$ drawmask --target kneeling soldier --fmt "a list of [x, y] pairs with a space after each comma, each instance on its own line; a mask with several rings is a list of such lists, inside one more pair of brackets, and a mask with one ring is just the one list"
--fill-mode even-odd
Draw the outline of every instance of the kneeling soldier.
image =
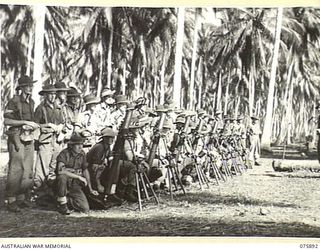
[[88, 186], [89, 192], [94, 195], [98, 195], [98, 192], [92, 189], [90, 179], [89, 172], [87, 168], [88, 164], [86, 160], [86, 156], [83, 149], [84, 138], [77, 134], [73, 134], [69, 142], [67, 148], [61, 151], [57, 158], [57, 166], [56, 170], [57, 178], [57, 191], [58, 211], [62, 214], [68, 215], [70, 212], [68, 206], [76, 211], [83, 212], [89, 212], [89, 206], [88, 201], [83, 190], [84, 187]]

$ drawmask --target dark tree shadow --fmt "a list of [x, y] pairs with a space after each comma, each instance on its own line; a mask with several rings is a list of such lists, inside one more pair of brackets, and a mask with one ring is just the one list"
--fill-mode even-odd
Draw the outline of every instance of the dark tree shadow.
[[[139, 217], [130, 219], [126, 218], [108, 218], [86, 217], [77, 218], [51, 214], [37, 213], [38, 221], [42, 221], [42, 223], [34, 223], [33, 217], [37, 211], [33, 213], [19, 216], [14, 219], [10, 219], [11, 223], [5, 221], [0, 230], [0, 237], [73, 237], [132, 236], [223, 236], [227, 237], [235, 236], [248, 237], [252, 236], [271, 237], [320, 237], [320, 228], [302, 223], [290, 223], [239, 221], [226, 218], [217, 220], [206, 219], [199, 217], [187, 215], [175, 216], [158, 216], [156, 215], [151, 218], [143, 218]], [[2, 221], [5, 214], [1, 213]]]
[[218, 194], [212, 193], [209, 191], [203, 191], [200, 193], [187, 193], [186, 196], [187, 197], [179, 195], [177, 199], [181, 201], [186, 200], [190, 203], [206, 203], [210, 204], [233, 205], [237, 205], [241, 204], [242, 205], [265, 206], [270, 206], [286, 208], [300, 208], [297, 205], [288, 203], [272, 202], [270, 202], [262, 200], [255, 200], [251, 198], [249, 198], [245, 196], [241, 196], [237, 195], [238, 196], [225, 195], [223, 196]]

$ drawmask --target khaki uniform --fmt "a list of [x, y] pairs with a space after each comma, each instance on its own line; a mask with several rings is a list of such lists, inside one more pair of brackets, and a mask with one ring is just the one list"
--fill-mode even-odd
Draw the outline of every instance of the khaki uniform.
[[[34, 183], [36, 187], [40, 187], [44, 183], [48, 177], [53, 178], [55, 177], [56, 159], [58, 155], [64, 147], [63, 141], [58, 141], [58, 135], [54, 129], [49, 129], [45, 128], [41, 129], [41, 133], [39, 139], [39, 145], [37, 158], [36, 162], [35, 169]], [[55, 105], [50, 105], [46, 102], [42, 102], [36, 109], [35, 114], [35, 121], [39, 124], [46, 124], [51, 123], [55, 125], [63, 125], [64, 121], [62, 111], [59, 106]]]
[[257, 123], [253, 125], [251, 124], [248, 128], [248, 130], [250, 134], [249, 141], [250, 139], [250, 160], [253, 161], [257, 161], [260, 157], [260, 136], [262, 133], [259, 123]]
[[[24, 130], [20, 127], [11, 127], [8, 131], [10, 135], [8, 140], [9, 163], [6, 190], [9, 203], [11, 203], [17, 200], [24, 200], [26, 195], [33, 185], [33, 175], [34, 153], [34, 144], [33, 140], [29, 141], [23, 141], [21, 138], [21, 134]], [[4, 118], [20, 120], [34, 121], [34, 102], [30, 97], [27, 101], [22, 95], [18, 95], [10, 99], [5, 109]]]
[[[84, 187], [82, 182], [80, 180], [71, 178], [63, 174], [58, 174], [56, 179], [57, 187], [57, 191], [58, 201], [62, 201], [68, 198], [68, 204], [76, 211], [85, 212], [89, 211], [89, 204], [87, 199], [83, 190]], [[71, 148], [66, 148], [60, 152], [57, 158], [57, 163], [63, 163], [61, 169], [56, 169], [57, 172], [63, 170], [65, 170], [78, 175], [83, 176], [83, 172], [88, 166], [85, 154], [83, 150], [80, 154], [77, 154], [70, 149]]]

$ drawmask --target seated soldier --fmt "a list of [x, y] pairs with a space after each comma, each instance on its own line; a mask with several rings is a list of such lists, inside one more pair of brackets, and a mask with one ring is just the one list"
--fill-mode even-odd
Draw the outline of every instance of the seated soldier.
[[[111, 147], [113, 145], [114, 139], [117, 134], [116, 131], [106, 126], [101, 132], [101, 136], [102, 140], [93, 146], [87, 154], [87, 160], [89, 164], [88, 168], [90, 173], [91, 178], [93, 187], [97, 189], [101, 196], [105, 193], [105, 187], [108, 181], [110, 181], [108, 177], [110, 176], [112, 171], [111, 167], [112, 165], [113, 155]], [[106, 202], [114, 203], [115, 205], [119, 205], [123, 203], [123, 201], [119, 196], [129, 201], [136, 201], [136, 197], [133, 195], [135, 188], [135, 166], [131, 163], [127, 161], [120, 160], [119, 165], [120, 170], [119, 174], [119, 178], [116, 192], [115, 194], [111, 194], [106, 197]]]
[[90, 179], [89, 172], [87, 168], [88, 165], [85, 154], [82, 148], [83, 148], [84, 138], [78, 134], [74, 133], [71, 137], [67, 148], [61, 151], [57, 158], [57, 165], [56, 169], [57, 179], [56, 177], [58, 210], [62, 214], [66, 215], [70, 214], [70, 208], [76, 211], [83, 212], [89, 212], [89, 205], [83, 189], [87, 186], [90, 193], [94, 195], [98, 195], [98, 192], [92, 189]]

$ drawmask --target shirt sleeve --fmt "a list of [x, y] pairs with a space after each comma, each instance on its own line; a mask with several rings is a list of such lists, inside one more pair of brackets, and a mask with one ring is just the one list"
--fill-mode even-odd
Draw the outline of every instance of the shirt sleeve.
[[42, 106], [40, 105], [36, 108], [34, 118], [35, 122], [39, 124], [43, 124], [45, 123], [43, 117]]
[[104, 152], [103, 145], [99, 144], [96, 144], [90, 149], [86, 156], [87, 160], [88, 163], [91, 164], [102, 164], [102, 163], [104, 159], [102, 159], [103, 157]]
[[83, 153], [83, 157], [82, 160], [83, 158], [81, 166], [82, 170], [84, 170], [88, 168], [88, 163], [86, 155], [84, 152], [83, 150], [82, 155]]
[[17, 105], [12, 98], [8, 103], [4, 111], [4, 118], [12, 119], [16, 120], [20, 120], [19, 110], [18, 109]]
[[[67, 152], [66, 150], [62, 150], [59, 155], [58, 155], [56, 160], [57, 162], [57, 167], [59, 162], [64, 164], [62, 165], [65, 166], [66, 166], [68, 161], [68, 157]], [[57, 170], [59, 171], [63, 170], [61, 169], [63, 168], [59, 169]]]

